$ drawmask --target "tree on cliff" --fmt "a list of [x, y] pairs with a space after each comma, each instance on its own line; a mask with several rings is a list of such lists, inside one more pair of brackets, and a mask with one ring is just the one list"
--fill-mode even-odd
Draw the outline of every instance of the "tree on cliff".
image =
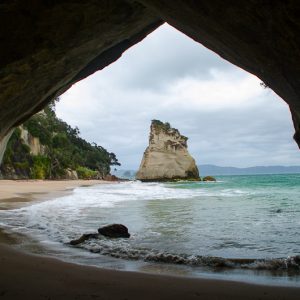
[[[59, 100], [55, 100], [48, 105], [43, 111], [35, 115], [23, 124], [22, 128], [17, 128], [9, 141], [0, 170], [4, 178], [8, 177], [12, 174], [16, 177], [27, 178], [64, 178], [67, 169], [77, 170], [79, 177], [102, 177], [108, 174], [112, 165], [120, 165], [114, 153], [111, 153], [101, 146], [94, 143], [90, 143], [83, 139], [79, 136], [80, 132], [77, 127], [74, 128], [58, 118], [55, 113], [55, 103]], [[21, 137], [21, 130], [27, 130], [29, 135], [38, 138], [44, 150], [37, 155], [31, 155], [29, 146], [24, 143]]]

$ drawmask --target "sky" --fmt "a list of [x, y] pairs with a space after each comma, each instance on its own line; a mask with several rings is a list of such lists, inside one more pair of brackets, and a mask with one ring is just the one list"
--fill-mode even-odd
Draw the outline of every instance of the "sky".
[[286, 103], [271, 90], [260, 85], [261, 80], [221, 58], [216, 54], [165, 23], [141, 42], [127, 50], [119, 60], [100, 71], [74, 85], [62, 96], [60, 101], [56, 106], [56, 114], [70, 125], [79, 127], [82, 137], [90, 142], [94, 142], [115, 153], [122, 165], [119, 169], [129, 169], [136, 170], [139, 166], [144, 151], [148, 144], [149, 131], [151, 120], [156, 119], [169, 123], [188, 138], [188, 149], [198, 164], [213, 164], [221, 166], [247, 167], [261, 165], [300, 165], [300, 154], [297, 146], [292, 137], [294, 133], [290, 112]]

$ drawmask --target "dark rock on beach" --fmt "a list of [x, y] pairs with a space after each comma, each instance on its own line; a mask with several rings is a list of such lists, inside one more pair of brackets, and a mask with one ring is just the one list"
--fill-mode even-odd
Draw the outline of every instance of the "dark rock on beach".
[[128, 228], [125, 226], [121, 224], [112, 224], [99, 228], [98, 231], [99, 233], [107, 237], [116, 238], [129, 238], [130, 236], [130, 234], [128, 232]]
[[89, 234], [83, 234], [80, 238], [76, 239], [70, 241], [70, 245], [77, 245], [82, 243], [87, 240], [94, 238], [98, 238], [99, 236], [100, 235], [96, 233], [93, 233]]
[[109, 175], [106, 175], [103, 179], [106, 181], [119, 181], [119, 178], [114, 175], [113, 175], [107, 174]]
[[83, 234], [80, 238], [76, 239], [70, 241], [70, 245], [74, 246], [82, 243], [90, 239], [96, 239], [100, 237], [100, 235], [107, 237], [114, 238], [128, 238], [131, 236], [128, 232], [128, 228], [125, 226], [121, 224], [112, 224], [99, 228], [98, 231], [100, 233], [93, 233]]
[[107, 175], [102, 179], [106, 181], [120, 182], [129, 181], [128, 179], [120, 178], [114, 175], [109, 174]]

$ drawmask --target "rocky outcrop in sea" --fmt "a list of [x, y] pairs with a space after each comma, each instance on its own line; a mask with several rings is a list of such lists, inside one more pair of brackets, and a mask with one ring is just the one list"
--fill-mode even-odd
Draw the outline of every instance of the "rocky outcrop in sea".
[[187, 147], [187, 142], [188, 138], [180, 134], [180, 132], [176, 129], [171, 127], [169, 123], [164, 123], [157, 120], [152, 120], [150, 129], [149, 144], [145, 151], [138, 171], [135, 178], [142, 181], [161, 181], [184, 180], [200, 180], [199, 176], [199, 172], [197, 167], [195, 161], [189, 153]]

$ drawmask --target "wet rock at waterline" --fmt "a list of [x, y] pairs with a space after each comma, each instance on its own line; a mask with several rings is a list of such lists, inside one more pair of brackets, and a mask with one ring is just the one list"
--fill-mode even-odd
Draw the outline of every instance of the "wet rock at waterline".
[[80, 238], [76, 239], [70, 241], [70, 245], [77, 245], [82, 243], [87, 240], [92, 239], [94, 239], [99, 237], [99, 234], [95, 233], [90, 233], [92, 234], [83, 234]]
[[98, 230], [99, 233], [93, 233], [83, 234], [80, 238], [76, 239], [70, 241], [70, 245], [74, 246], [82, 243], [90, 239], [97, 239], [101, 237], [102, 236], [113, 238], [129, 238], [130, 236], [128, 229], [125, 225], [119, 224], [113, 224], [102, 227], [101, 226]]
[[98, 231], [99, 233], [107, 237], [116, 238], [129, 238], [130, 236], [129, 232], [127, 227], [121, 224], [112, 224], [99, 228]]
[[120, 179], [114, 175], [109, 174], [107, 175], [103, 178], [103, 180], [108, 181], [119, 181]]
[[201, 180], [204, 181], [216, 182], [216, 179], [214, 177], [210, 176], [206, 176]]

